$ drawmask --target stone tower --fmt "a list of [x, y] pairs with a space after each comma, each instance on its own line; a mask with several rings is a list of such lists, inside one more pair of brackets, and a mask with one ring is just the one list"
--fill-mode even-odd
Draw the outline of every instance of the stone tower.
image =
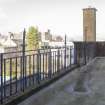
[[96, 10], [97, 12], [96, 8], [87, 7], [89, 8], [84, 8], [83, 11], [83, 40], [85, 41], [89, 41], [87, 42], [92, 41], [94, 41], [92, 42], [96, 41]]

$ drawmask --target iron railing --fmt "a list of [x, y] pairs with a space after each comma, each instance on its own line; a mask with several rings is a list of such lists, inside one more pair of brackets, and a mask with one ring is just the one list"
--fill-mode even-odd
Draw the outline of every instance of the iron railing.
[[74, 49], [71, 45], [71, 47], [67, 47], [48, 49], [41, 49], [37, 50], [25, 51], [24, 54], [20, 50], [19, 52], [3, 53], [0, 56], [0, 100], [1, 104], [7, 99], [11, 97], [16, 94], [25, 92], [26, 89], [31, 87], [32, 86], [38, 86], [40, 85], [42, 81], [49, 80], [53, 78], [54, 78], [55, 75], [59, 75], [62, 72], [64, 72], [73, 65], [75, 65], [74, 62]]

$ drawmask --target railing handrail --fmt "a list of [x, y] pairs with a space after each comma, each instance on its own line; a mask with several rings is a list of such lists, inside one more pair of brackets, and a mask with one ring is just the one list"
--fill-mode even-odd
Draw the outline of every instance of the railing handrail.
[[[66, 48], [64, 47], [59, 47], [55, 48], [47, 48], [43, 49], [45, 48], [33, 50], [27, 50], [24, 52], [29, 52], [33, 51], [44, 50], [57, 49]], [[1, 53], [3, 54], [16, 53], [22, 53], [22, 50], [18, 51], [7, 52]]]

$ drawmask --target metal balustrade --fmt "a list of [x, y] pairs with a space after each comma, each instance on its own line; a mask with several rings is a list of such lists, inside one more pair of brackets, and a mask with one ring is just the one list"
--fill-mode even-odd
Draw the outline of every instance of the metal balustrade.
[[75, 65], [74, 58], [74, 49], [71, 45], [70, 47], [64, 47], [49, 49], [43, 49], [26, 51], [25, 50], [24, 55], [22, 51], [16, 52], [4, 53], [0, 54], [0, 100], [1, 104], [7, 99], [8, 99], [14, 95], [18, 94], [19, 93], [24, 93], [27, 88], [29, 88], [32, 86], [40, 86], [42, 81], [51, 80], [55, 75], [59, 75], [62, 72], [64, 72], [73, 65]]

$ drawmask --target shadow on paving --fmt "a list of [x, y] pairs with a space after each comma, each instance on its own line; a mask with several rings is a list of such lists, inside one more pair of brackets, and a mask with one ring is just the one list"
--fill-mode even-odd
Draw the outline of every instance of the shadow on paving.
[[48, 87], [42, 90], [28, 98], [19, 104], [17, 105], [105, 105], [105, 58], [98, 58], [100, 57], [96, 58], [92, 61], [87, 64], [87, 65], [73, 71], [65, 76], [59, 80], [52, 84]]

